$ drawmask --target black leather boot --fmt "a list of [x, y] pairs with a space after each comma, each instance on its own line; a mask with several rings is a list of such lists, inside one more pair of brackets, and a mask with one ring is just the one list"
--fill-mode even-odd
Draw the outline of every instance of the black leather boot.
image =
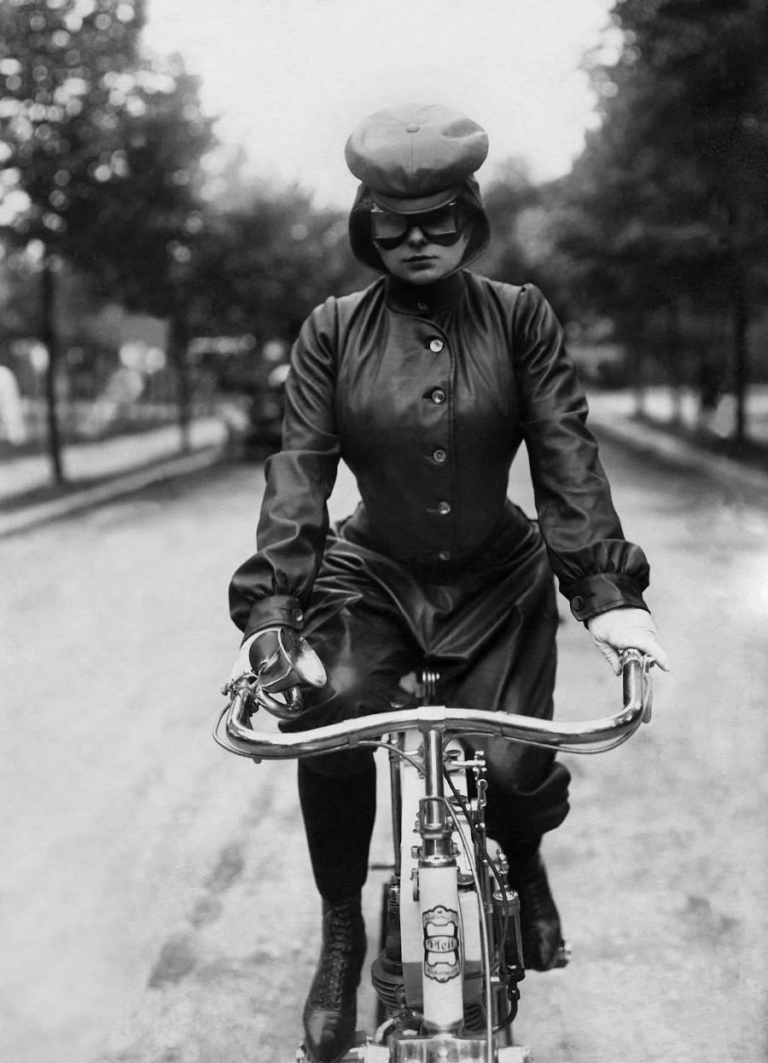
[[509, 885], [518, 893], [520, 900], [520, 916], [524, 966], [528, 970], [546, 971], [557, 965], [560, 949], [563, 944], [560, 920], [550, 889], [544, 864], [538, 852], [522, 857], [509, 857]]
[[323, 901], [322, 948], [318, 967], [304, 1008], [305, 1046], [312, 1063], [337, 1063], [354, 1043], [356, 1027], [356, 995], [366, 950], [366, 934], [361, 908], [360, 895], [334, 904]]

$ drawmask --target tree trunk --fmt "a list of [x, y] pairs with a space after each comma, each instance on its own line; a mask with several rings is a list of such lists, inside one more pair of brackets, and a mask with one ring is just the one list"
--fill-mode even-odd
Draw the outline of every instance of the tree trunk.
[[186, 453], [191, 450], [192, 393], [188, 355], [189, 330], [185, 307], [178, 303], [174, 308], [169, 327], [169, 354], [174, 370], [176, 385], [177, 414], [182, 452]]
[[666, 358], [669, 372], [672, 378], [671, 387], [671, 424], [678, 429], [684, 426], [683, 403], [683, 391], [685, 383], [685, 367], [680, 322], [680, 305], [678, 300], [667, 308], [665, 335]]
[[748, 435], [746, 403], [749, 383], [748, 342], [747, 336], [748, 322], [748, 311], [744, 271], [739, 264], [735, 264], [733, 272], [732, 299], [733, 327], [734, 389], [736, 404], [735, 444], [738, 449], [746, 444]]
[[634, 400], [633, 418], [642, 419], [646, 414], [645, 357], [646, 353], [639, 338], [643, 333], [640, 315], [633, 315], [629, 320], [629, 326], [624, 335], [624, 345], [628, 352], [629, 380]]
[[55, 276], [52, 257], [47, 251], [43, 257], [43, 263], [41, 277], [41, 339], [47, 351], [48, 361], [45, 376], [45, 386], [48, 448], [54, 483], [62, 486], [66, 481], [63, 466], [57, 395], [57, 381], [59, 362], [59, 348], [55, 317]]

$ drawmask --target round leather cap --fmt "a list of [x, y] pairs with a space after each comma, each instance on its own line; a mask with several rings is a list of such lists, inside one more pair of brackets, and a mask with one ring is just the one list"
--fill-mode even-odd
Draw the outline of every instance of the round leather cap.
[[439, 208], [458, 196], [465, 182], [485, 161], [488, 151], [488, 137], [482, 127], [465, 115], [440, 105], [411, 104], [375, 113], [365, 119], [350, 135], [345, 148], [346, 162], [353, 175], [369, 188], [374, 202], [383, 208], [403, 213], [415, 213]]

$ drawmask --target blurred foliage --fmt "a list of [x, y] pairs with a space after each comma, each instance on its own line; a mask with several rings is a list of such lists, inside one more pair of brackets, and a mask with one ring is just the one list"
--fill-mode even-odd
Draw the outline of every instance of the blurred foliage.
[[[569, 176], [553, 190], [561, 206], [556, 243], [570, 263], [573, 288], [593, 314], [612, 318], [619, 337], [633, 349], [638, 365], [650, 353], [666, 366], [670, 379], [720, 376], [719, 385], [734, 391], [742, 404], [748, 378], [747, 339], [750, 316], [765, 308], [768, 292], [768, 10], [761, 0], [620, 0], [613, 8], [613, 30], [585, 62], [598, 96], [601, 121]], [[723, 357], [722, 322], [729, 322], [731, 353]]]
[[75, 265], [98, 279], [106, 292], [140, 308], [171, 314], [178, 289], [176, 272], [185, 265], [188, 253], [184, 246], [195, 210], [194, 178], [201, 154], [211, 143], [210, 122], [203, 120], [196, 100], [196, 85], [179, 63], [153, 64], [142, 60], [139, 49], [144, 16], [143, 0], [9, 0], [0, 10], [0, 231], [6, 244], [26, 247], [39, 264], [40, 298], [36, 335], [45, 345], [49, 358], [47, 387], [50, 448], [55, 480], [63, 480], [58, 424], [56, 379], [60, 360], [60, 341], [56, 311], [58, 280], [63, 264]]
[[305, 314], [331, 290], [348, 290], [364, 276], [347, 249], [345, 214], [314, 208], [310, 196], [298, 188], [272, 190], [246, 178], [246, 156], [237, 153], [215, 174], [205, 164], [213, 146], [212, 121], [201, 112], [198, 81], [189, 75], [178, 57], [148, 60], [139, 48], [144, 17], [142, 0], [13, 0], [0, 9], [0, 131], [5, 147], [0, 149], [0, 233], [6, 245], [27, 246], [38, 261], [47, 259], [55, 271], [62, 261], [91, 275], [95, 291], [130, 308], [168, 319], [182, 317], [185, 332], [253, 331], [262, 337], [292, 337]]
[[80, 249], [98, 215], [101, 190], [113, 177], [125, 172], [121, 116], [127, 111], [134, 84], [139, 36], [144, 19], [142, 3], [123, 0], [9, 0], [0, 7], [0, 184], [3, 235], [24, 244], [37, 239], [47, 250], [67, 255]]
[[[51, 433], [55, 437], [55, 378], [60, 345], [91, 343], [89, 327], [73, 327], [74, 308], [83, 320], [97, 317], [100, 303], [109, 302], [168, 321], [168, 353], [177, 373], [182, 424], [194, 384], [187, 355], [193, 337], [252, 337], [255, 360], [270, 339], [290, 343], [307, 313], [330, 293], [340, 294], [368, 283], [372, 274], [353, 260], [347, 241], [345, 212], [317, 207], [300, 187], [273, 188], [255, 179], [244, 152], [215, 153], [214, 121], [201, 108], [198, 83], [178, 57], [148, 57], [141, 48], [145, 0], [5, 0], [0, 5], [0, 240], [6, 252], [0, 273], [1, 339], [34, 335], [50, 350]], [[509, 160], [484, 195], [493, 237], [480, 268], [495, 278], [541, 285], [572, 332], [628, 349], [640, 375], [652, 358], [665, 379], [744, 394], [748, 381], [748, 335], [766, 335], [755, 326], [768, 306], [768, 10], [762, 0], [617, 0], [610, 29], [584, 61], [599, 101], [597, 124], [568, 177], [537, 186], [522, 160]]]
[[272, 190], [251, 188], [250, 199], [218, 215], [213, 221], [194, 276], [194, 295], [198, 308], [197, 331], [233, 333], [248, 332], [257, 336], [260, 342], [276, 339], [292, 342], [309, 311], [331, 293], [339, 294], [364, 284], [368, 276], [352, 257], [348, 247], [346, 215], [335, 210], [314, 208], [310, 196], [299, 188]]
[[481, 271], [492, 278], [511, 283], [532, 283], [543, 289], [559, 316], [566, 321], [578, 315], [579, 310], [573, 288], [574, 264], [561, 250], [558, 242], [563, 205], [557, 184], [534, 184], [524, 160], [510, 159], [499, 170], [484, 195], [484, 205], [490, 222], [491, 236], [490, 246], [480, 262]]
[[244, 154], [238, 153], [216, 171], [210, 160], [214, 146], [213, 120], [201, 111], [198, 80], [188, 74], [180, 57], [149, 57], [140, 50], [145, 0], [11, 0], [0, 7], [0, 238], [5, 248], [0, 295], [6, 309], [0, 340], [26, 335], [39, 339], [48, 351], [49, 430], [55, 477], [63, 479], [57, 424], [58, 373], [70, 370], [60, 350], [73, 341], [67, 318], [75, 290], [82, 290], [81, 308], [92, 318], [102, 300], [168, 321], [168, 356], [176, 369], [180, 424], [186, 433], [194, 386], [187, 350], [193, 336], [247, 333], [264, 340], [293, 337], [307, 312], [331, 290], [347, 290], [359, 283], [363, 270], [354, 264], [346, 242], [346, 219], [340, 212], [316, 209], [302, 189], [269, 190], [248, 178]]
[[[172, 317], [187, 300], [187, 287], [199, 246], [205, 239], [207, 205], [202, 196], [205, 175], [201, 161], [213, 146], [212, 121], [201, 113], [198, 80], [188, 75], [180, 61], [174, 58], [144, 67], [131, 90], [132, 106], [121, 113], [120, 168], [104, 180], [95, 215], [96, 224], [82, 248], [74, 247], [73, 261], [96, 276], [105, 296], [118, 297], [127, 307], [163, 318]], [[87, 207], [75, 222], [88, 228]]]

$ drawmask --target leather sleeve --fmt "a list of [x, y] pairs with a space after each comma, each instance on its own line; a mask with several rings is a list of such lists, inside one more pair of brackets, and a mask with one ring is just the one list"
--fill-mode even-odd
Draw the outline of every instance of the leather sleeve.
[[612, 502], [610, 487], [598, 455], [597, 443], [586, 425], [588, 411], [587, 402], [574, 365], [566, 351], [562, 329], [548, 302], [537, 288], [528, 285], [520, 291], [513, 318], [513, 344], [516, 372], [522, 400], [522, 430], [528, 451], [538, 517], [551, 565], [578, 621], [619, 606], [646, 607], [642, 595], [649, 582], [649, 566], [641, 548], [627, 541]]
[[230, 616], [246, 637], [258, 630], [271, 625], [287, 625], [299, 629], [303, 621], [303, 606], [311, 589], [322, 558], [329, 524], [327, 502], [335, 482], [340, 451], [334, 409], [337, 356], [337, 320], [334, 299], [329, 299], [308, 317], [292, 350], [290, 371], [287, 380], [282, 450], [268, 459], [265, 466], [266, 485], [257, 532], [257, 552], [238, 568], [231, 580], [229, 591]]

